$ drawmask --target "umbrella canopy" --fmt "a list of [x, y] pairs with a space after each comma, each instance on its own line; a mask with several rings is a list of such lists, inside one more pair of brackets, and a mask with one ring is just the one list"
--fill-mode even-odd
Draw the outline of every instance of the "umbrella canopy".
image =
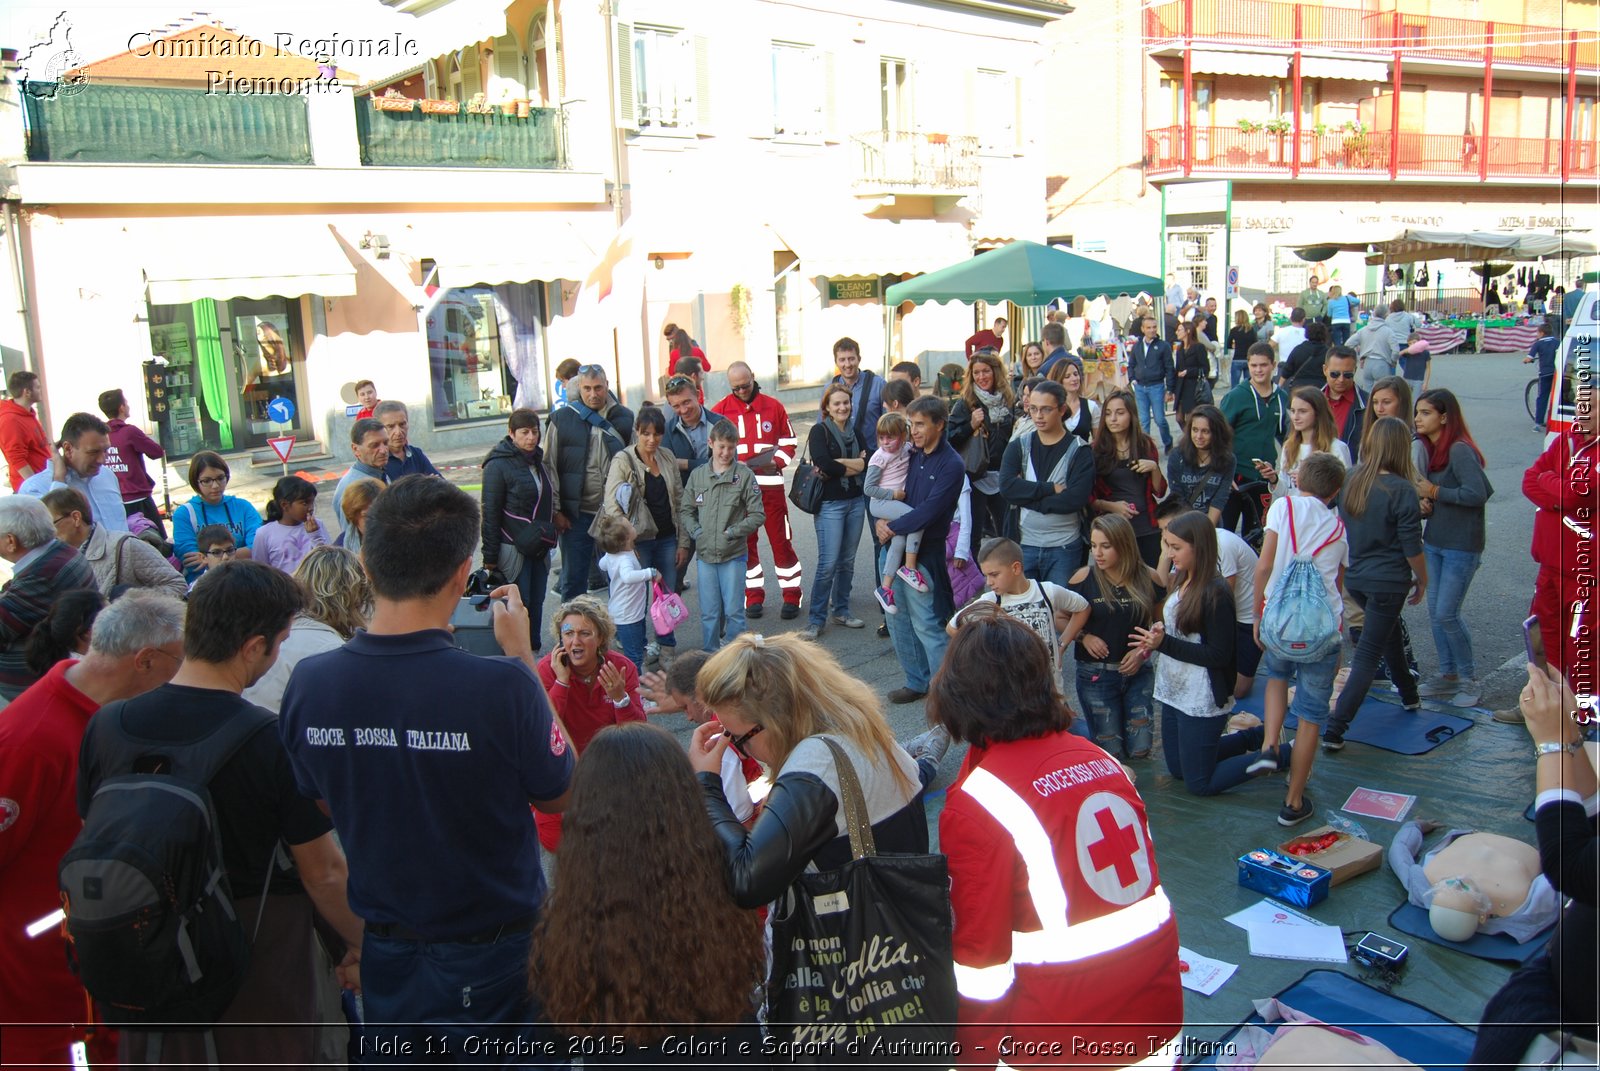
[[1082, 255], [1026, 241], [1017, 241], [992, 251], [887, 288], [885, 304], [963, 301], [1010, 301], [1023, 306], [1044, 305], [1057, 298], [1090, 297], [1145, 291], [1158, 294], [1166, 289], [1157, 278], [1116, 267]]
[[1420, 230], [1406, 230], [1391, 238], [1368, 241], [1345, 241], [1325, 244], [1334, 249], [1369, 253], [1365, 262], [1376, 265], [1452, 259], [1459, 261], [1483, 263], [1489, 261], [1527, 261], [1556, 256], [1592, 256], [1600, 252], [1593, 243], [1569, 236], [1543, 233], [1455, 232]]

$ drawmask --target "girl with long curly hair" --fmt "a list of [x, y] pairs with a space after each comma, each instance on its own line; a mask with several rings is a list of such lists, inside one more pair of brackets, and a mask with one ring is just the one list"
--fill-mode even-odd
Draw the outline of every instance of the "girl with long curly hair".
[[[701, 790], [681, 746], [665, 729], [634, 721], [605, 728], [589, 742], [576, 769], [560, 854], [560, 874], [532, 934], [529, 989], [549, 1020], [580, 1037], [592, 1026], [595, 1034], [622, 1034], [632, 1046], [651, 1046], [669, 1035], [703, 1033], [740, 1041], [759, 1041], [754, 1009], [766, 962], [761, 917], [734, 904], [722, 851], [706, 815]], [[616, 1057], [632, 1061], [649, 1058], [634, 1048]]]

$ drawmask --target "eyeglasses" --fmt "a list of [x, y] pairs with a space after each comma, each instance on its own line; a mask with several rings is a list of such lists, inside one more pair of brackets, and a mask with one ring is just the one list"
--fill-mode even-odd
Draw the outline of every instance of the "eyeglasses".
[[728, 739], [731, 747], [743, 758], [752, 758], [745, 749], [746, 742], [763, 731], [763, 726], [757, 723], [746, 733], [736, 736], [729, 730], [724, 729], [722, 736]]
[[1026, 412], [1030, 417], [1046, 416], [1057, 411], [1059, 407], [1051, 405], [1049, 406], [1031, 406], [1027, 407]]
[[754, 387], [754, 382], [750, 381], [735, 385], [730, 383], [730, 390], [735, 393], [741, 393]]
[[54, 518], [52, 521], [53, 526], [58, 526], [63, 522], [69, 520], [71, 515], [69, 514]]
[[1343, 372], [1331, 370], [1327, 370], [1327, 375], [1333, 379], [1339, 379], [1354, 380], [1356, 373], [1353, 371], [1345, 371]]
[[226, 549], [213, 549], [205, 551], [204, 555], [209, 558], [231, 558], [235, 556], [236, 552], [236, 548], [231, 547]]
[[229, 476], [225, 475], [217, 477], [202, 477], [197, 481], [197, 485], [203, 487], [216, 487], [225, 486], [230, 480]]

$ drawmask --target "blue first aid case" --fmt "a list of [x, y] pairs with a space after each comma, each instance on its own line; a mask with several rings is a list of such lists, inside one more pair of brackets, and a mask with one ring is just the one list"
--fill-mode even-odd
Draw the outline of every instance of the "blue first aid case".
[[1238, 858], [1238, 881], [1240, 885], [1297, 907], [1308, 907], [1328, 898], [1332, 877], [1332, 871], [1270, 849], [1258, 848], [1248, 852]]

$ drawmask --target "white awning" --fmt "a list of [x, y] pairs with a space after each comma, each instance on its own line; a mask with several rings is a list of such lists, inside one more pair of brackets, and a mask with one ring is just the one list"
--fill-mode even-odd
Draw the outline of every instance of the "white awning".
[[455, 0], [422, 16], [396, 14], [381, 24], [390, 35], [398, 34], [403, 41], [416, 41], [415, 53], [407, 55], [363, 58], [355, 65], [364, 85], [385, 82], [422, 69], [428, 60], [454, 52], [487, 39], [507, 34], [506, 10], [511, 0]]
[[148, 299], [151, 305], [187, 304], [203, 298], [226, 300], [235, 298], [296, 297], [308, 294], [333, 297], [356, 294], [356, 270], [325, 222], [259, 217], [190, 218], [154, 222], [141, 236]]
[[1192, 70], [1196, 73], [1278, 78], [1286, 77], [1289, 69], [1288, 56], [1265, 54], [1221, 51], [1197, 50], [1192, 53]]
[[857, 217], [829, 225], [818, 219], [775, 224], [776, 233], [800, 259], [799, 271], [806, 277], [868, 277], [895, 274], [920, 274], [970, 259], [973, 251], [964, 226], [929, 220], [892, 221]]
[[1310, 57], [1303, 57], [1301, 61], [1302, 77], [1383, 83], [1389, 80], [1388, 64], [1380, 61]]
[[567, 220], [530, 214], [527, 218], [496, 219], [493, 228], [482, 228], [466, 223], [456, 226], [435, 218], [389, 237], [400, 251], [418, 260], [432, 259], [438, 268], [435, 284], [444, 289], [562, 279], [582, 281], [596, 265], [600, 255], [586, 243]]

